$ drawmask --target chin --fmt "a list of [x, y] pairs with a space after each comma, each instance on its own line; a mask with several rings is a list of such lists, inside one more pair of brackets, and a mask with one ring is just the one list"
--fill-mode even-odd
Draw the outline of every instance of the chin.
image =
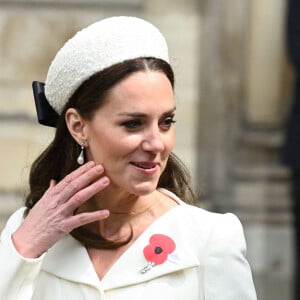
[[157, 188], [157, 184], [150, 183], [152, 184], [146, 183], [142, 183], [144, 184], [140, 184], [137, 186], [132, 187], [132, 193], [133, 193], [139, 196], [144, 196], [150, 194], [156, 190]]

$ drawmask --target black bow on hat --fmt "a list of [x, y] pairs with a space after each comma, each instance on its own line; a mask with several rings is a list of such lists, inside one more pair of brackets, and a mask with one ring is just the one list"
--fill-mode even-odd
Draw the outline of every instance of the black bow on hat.
[[58, 113], [51, 107], [46, 98], [44, 90], [44, 83], [36, 81], [33, 81], [32, 85], [35, 103], [37, 114], [38, 122], [43, 125], [52, 127], [56, 127], [57, 122], [59, 117]]

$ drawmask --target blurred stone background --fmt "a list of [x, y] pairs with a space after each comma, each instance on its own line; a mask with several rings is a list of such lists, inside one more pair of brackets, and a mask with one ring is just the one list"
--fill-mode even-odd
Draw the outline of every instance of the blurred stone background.
[[13, 210], [21, 206], [27, 187], [27, 178], [31, 162], [52, 138], [53, 130], [37, 124], [31, 86], [33, 80], [44, 81], [49, 64], [57, 51], [76, 31], [97, 20], [114, 15], [131, 15], [144, 17], [158, 26], [166, 37], [169, 44], [171, 60], [176, 73], [177, 123], [177, 138], [175, 152], [186, 162], [192, 173], [194, 186], [199, 196], [200, 205], [212, 210], [222, 212], [230, 211], [238, 215], [244, 225], [248, 248], [248, 258], [252, 267], [259, 300], [289, 300], [292, 296], [293, 246], [293, 231], [290, 211], [289, 186], [289, 172], [280, 163], [280, 156], [285, 118], [289, 108], [293, 75], [286, 61], [285, 46], [285, 24], [286, 4], [284, 0], [120, 0], [0, 0], [0, 175], [0, 230]]

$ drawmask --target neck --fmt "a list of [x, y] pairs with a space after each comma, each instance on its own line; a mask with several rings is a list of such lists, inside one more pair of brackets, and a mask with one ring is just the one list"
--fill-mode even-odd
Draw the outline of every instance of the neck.
[[104, 191], [98, 194], [87, 202], [84, 206], [80, 207], [77, 213], [106, 209], [110, 210], [111, 214], [108, 218], [99, 222], [95, 222], [87, 225], [86, 228], [109, 239], [115, 240], [119, 239], [123, 240], [129, 236], [132, 227], [134, 234], [133, 240], [155, 220], [167, 211], [178, 204], [172, 199], [158, 191], [154, 191], [146, 196], [139, 196], [126, 193], [111, 193], [107, 188]]
[[82, 211], [91, 211], [96, 210], [107, 209], [113, 214], [126, 214], [130, 215], [132, 214], [136, 214], [143, 211], [154, 204], [157, 197], [157, 190], [149, 194], [142, 196], [131, 194], [127, 192], [121, 191], [117, 192], [106, 189], [96, 195], [82, 206]]
[[83, 212], [107, 209], [110, 211], [110, 216], [106, 219], [99, 222], [95, 222], [87, 225], [86, 228], [106, 238], [114, 240], [127, 238], [132, 228], [134, 233], [138, 233], [139, 229], [145, 224], [153, 222], [157, 217], [161, 201], [159, 196], [159, 192], [155, 191], [150, 194], [143, 196], [132, 195], [127, 193], [111, 194], [107, 191], [103, 191], [91, 199], [79, 209], [78, 213]]

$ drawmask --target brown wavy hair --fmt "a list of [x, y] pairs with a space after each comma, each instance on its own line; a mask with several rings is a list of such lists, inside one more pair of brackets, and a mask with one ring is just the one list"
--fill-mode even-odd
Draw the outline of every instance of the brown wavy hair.
[[[165, 74], [174, 89], [174, 75], [171, 66], [166, 62], [162, 60], [154, 58], [140, 58], [129, 60], [112, 66], [94, 75], [82, 84], [73, 95], [65, 106], [61, 114], [57, 123], [55, 136], [51, 143], [39, 156], [33, 163], [31, 169], [29, 179], [29, 184], [30, 190], [24, 202], [28, 212], [38, 202], [48, 188], [50, 180], [54, 179], [58, 182], [78, 167], [77, 158], [79, 153], [79, 149], [78, 145], [70, 134], [65, 121], [65, 114], [67, 109], [71, 107], [75, 108], [84, 119], [91, 120], [95, 112], [104, 104], [107, 92], [116, 84], [130, 75], [135, 72], [149, 70], [161, 72]], [[164, 171], [162, 174], [158, 183], [158, 188], [164, 188], [173, 192], [187, 203], [194, 203], [195, 197], [190, 184], [190, 176], [188, 170], [175, 154], [171, 153]], [[85, 245], [91, 246], [104, 249], [119, 247], [127, 243], [131, 240], [133, 233], [124, 241], [110, 241], [99, 235], [93, 233], [82, 227], [72, 230], [71, 235]]]

